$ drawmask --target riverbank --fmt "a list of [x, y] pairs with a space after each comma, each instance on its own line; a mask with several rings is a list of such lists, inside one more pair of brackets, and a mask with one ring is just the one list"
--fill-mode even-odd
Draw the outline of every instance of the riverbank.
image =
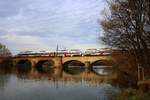
[[114, 98], [112, 99], [115, 100], [150, 100], [150, 80], [146, 80], [138, 82], [138, 86], [137, 84], [138, 88], [129, 87], [127, 88], [122, 89], [119, 95], [118, 95]]
[[123, 89], [121, 93], [117, 96], [114, 98], [112, 99], [115, 100], [150, 100], [150, 92], [144, 92], [138, 89], [128, 88], [124, 89]]

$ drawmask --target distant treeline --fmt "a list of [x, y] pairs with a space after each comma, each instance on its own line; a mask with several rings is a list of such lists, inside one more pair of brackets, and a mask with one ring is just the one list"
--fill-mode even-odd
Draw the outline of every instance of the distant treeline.
[[5, 57], [12, 56], [12, 53], [10, 51], [6, 46], [1, 43], [0, 44], [0, 57]]

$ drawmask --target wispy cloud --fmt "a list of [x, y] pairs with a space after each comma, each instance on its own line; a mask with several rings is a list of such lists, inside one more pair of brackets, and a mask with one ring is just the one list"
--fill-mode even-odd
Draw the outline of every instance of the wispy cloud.
[[[14, 50], [21, 50], [19, 51], [28, 50], [38, 50], [36, 51], [40, 50], [49, 49], [48, 46], [47, 44], [46, 46], [46, 44], [42, 42], [42, 38], [38, 37], [34, 37], [29, 35], [23, 35], [9, 34], [4, 34], [6, 35], [1, 35], [0, 38], [1, 40], [6, 41], [6, 43], [10, 45], [11, 48], [18, 48], [16, 49], [12, 49]], [[15, 52], [17, 51], [13, 51]]]
[[0, 38], [3, 39], [4, 39], [9, 42], [15, 43], [21, 45], [36, 45], [40, 44], [40, 42], [38, 38], [37, 37], [33, 37], [29, 35], [23, 35], [9, 34], [5, 34], [7, 35], [2, 35]]

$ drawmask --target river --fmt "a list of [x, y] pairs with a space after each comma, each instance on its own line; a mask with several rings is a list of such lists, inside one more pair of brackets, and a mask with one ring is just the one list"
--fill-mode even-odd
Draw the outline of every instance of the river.
[[[39, 73], [34, 71], [30, 73], [20, 73], [16, 72], [4, 74], [0, 74], [0, 100], [111, 100], [113, 96], [115, 96], [118, 92], [119, 94], [119, 89], [114, 87], [108, 83], [105, 83], [104, 79], [100, 76], [97, 75], [90, 72], [87, 73], [83, 72], [81, 74], [77, 75], [72, 75], [65, 72], [59, 69], [55, 69], [52, 74]], [[96, 69], [94, 69], [98, 72], [103, 72]]]

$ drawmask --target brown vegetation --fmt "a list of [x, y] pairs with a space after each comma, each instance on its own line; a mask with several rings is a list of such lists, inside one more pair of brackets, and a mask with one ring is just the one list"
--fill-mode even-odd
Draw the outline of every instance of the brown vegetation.
[[119, 49], [126, 52], [126, 55], [121, 54], [121, 56], [116, 56], [113, 58], [117, 59], [116, 70], [118, 74], [119, 78], [117, 81], [122, 84], [124, 83], [124, 86], [136, 86], [137, 80], [141, 78], [136, 79], [139, 76], [141, 76], [141, 72], [137, 74], [138, 69], [140, 68], [144, 68], [146, 73], [145, 72], [146, 78], [150, 76], [149, 72], [150, 68], [149, 69], [150, 61], [150, 12], [150, 1], [148, 0], [107, 0], [107, 1], [109, 8], [109, 12], [105, 11], [106, 13], [105, 20], [101, 21], [101, 25], [104, 31], [104, 34], [102, 38], [103, 42], [110, 47]]
[[10, 58], [12, 55], [10, 51], [9, 52], [9, 48], [8, 50], [4, 44], [3, 46], [0, 42], [0, 61], [1, 59], [0, 64], [0, 75], [2, 73], [6, 74], [4, 73], [10, 73], [12, 70], [12, 66], [13, 62], [12, 64], [12, 59]]
[[150, 1], [148, 0], [108, 0], [108, 4], [110, 8], [110, 12], [112, 12], [106, 16], [106, 19], [101, 22], [101, 24], [104, 30], [104, 37], [102, 37], [103, 42], [107, 45], [111, 47], [120, 48], [120, 49], [128, 51], [128, 53], [135, 57], [136, 62], [137, 66], [146, 67], [144, 68], [149, 67], [149, 63], [150, 59], [149, 55], [150, 41], [150, 15], [149, 17], [150, 9]]
[[137, 88], [137, 83], [138, 79], [137, 74], [137, 68], [135, 62], [135, 58], [133, 57], [132, 59], [127, 53], [119, 51], [121, 52], [119, 53], [113, 53], [112, 55], [115, 60], [116, 60], [116, 64], [115, 62], [113, 66], [113, 70], [116, 74], [117, 72], [117, 79], [116, 79], [113, 81], [114, 85], [118, 85], [120, 87], [129, 87], [131, 86]]

